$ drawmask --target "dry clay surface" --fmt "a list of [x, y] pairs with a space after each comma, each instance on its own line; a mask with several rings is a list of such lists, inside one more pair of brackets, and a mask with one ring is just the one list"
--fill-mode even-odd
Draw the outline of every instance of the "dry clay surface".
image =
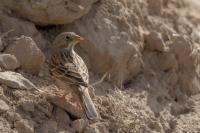
[[[0, 52], [1, 56], [0, 65], [0, 132], [5, 133], [76, 133], [74, 132], [94, 133], [196, 133], [200, 132], [200, 71], [199, 67], [200, 63], [200, 14], [199, 16], [200, 5], [198, 0], [177, 1], [173, 0], [89, 0], [82, 1], [78, 0], [57, 0], [56, 2], [52, 0], [26, 0], [17, 2], [13, 0], [3, 0], [0, 4]], [[64, 109], [69, 107], [55, 98], [53, 103], [50, 94], [54, 94], [60, 96], [63, 92], [56, 87], [53, 80], [49, 77], [47, 65], [49, 54], [52, 42], [56, 35], [63, 31], [74, 31], [87, 39], [75, 49], [84, 59], [89, 69], [91, 83], [100, 80], [103, 74], [107, 73], [106, 79], [101, 83], [96, 85], [94, 90], [90, 90], [92, 96], [96, 106], [100, 113], [102, 120], [93, 122], [77, 117], [84, 113], [77, 108], [73, 109], [79, 113], [70, 114]]]

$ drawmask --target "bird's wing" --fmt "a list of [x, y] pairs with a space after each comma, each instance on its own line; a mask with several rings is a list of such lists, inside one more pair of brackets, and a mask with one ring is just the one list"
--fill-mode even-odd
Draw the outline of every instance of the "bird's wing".
[[80, 69], [80, 64], [77, 63], [76, 58], [75, 60], [72, 56], [68, 56], [70, 55], [65, 53], [61, 53], [58, 55], [56, 55], [52, 57], [50, 65], [50, 71], [53, 76], [62, 80], [67, 80], [67, 81], [72, 83], [73, 84], [77, 84], [85, 86], [89, 85], [88, 84], [87, 76], [84, 76], [84, 72]]
[[89, 75], [87, 67], [85, 63], [80, 56], [76, 54], [74, 61], [74, 64], [79, 67], [77, 67], [77, 68], [81, 76], [86, 83], [89, 83]]

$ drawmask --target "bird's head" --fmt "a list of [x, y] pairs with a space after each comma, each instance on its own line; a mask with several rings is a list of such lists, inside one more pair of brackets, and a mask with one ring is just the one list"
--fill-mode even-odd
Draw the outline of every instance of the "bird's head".
[[85, 39], [73, 32], [62, 32], [64, 33], [60, 33], [55, 39], [53, 43], [54, 48], [62, 49], [64, 48], [73, 49], [75, 45], [84, 40]]

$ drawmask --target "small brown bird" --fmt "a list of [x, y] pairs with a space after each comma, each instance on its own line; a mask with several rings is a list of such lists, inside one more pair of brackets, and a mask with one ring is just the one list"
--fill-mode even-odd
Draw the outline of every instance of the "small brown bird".
[[[88, 119], [95, 119], [99, 118], [99, 115], [96, 110], [88, 91], [89, 76], [87, 67], [82, 59], [74, 50], [75, 45], [84, 40], [83, 38], [72, 32], [63, 32], [56, 37], [53, 43], [53, 46], [51, 52], [51, 58], [49, 64], [49, 69], [50, 73], [54, 79], [56, 79], [57, 82], [60, 88], [64, 88], [66, 93], [63, 97], [69, 92], [72, 91], [79, 97], [80, 101]], [[71, 91], [70, 88], [74, 88]]]

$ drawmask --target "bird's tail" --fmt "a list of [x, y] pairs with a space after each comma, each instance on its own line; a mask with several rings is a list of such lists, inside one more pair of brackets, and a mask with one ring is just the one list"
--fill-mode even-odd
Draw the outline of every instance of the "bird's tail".
[[81, 94], [80, 95], [84, 110], [88, 119], [93, 120], [99, 119], [100, 117], [99, 113], [97, 111], [91, 98], [89, 94], [88, 89], [87, 87], [80, 86], [80, 90]]

